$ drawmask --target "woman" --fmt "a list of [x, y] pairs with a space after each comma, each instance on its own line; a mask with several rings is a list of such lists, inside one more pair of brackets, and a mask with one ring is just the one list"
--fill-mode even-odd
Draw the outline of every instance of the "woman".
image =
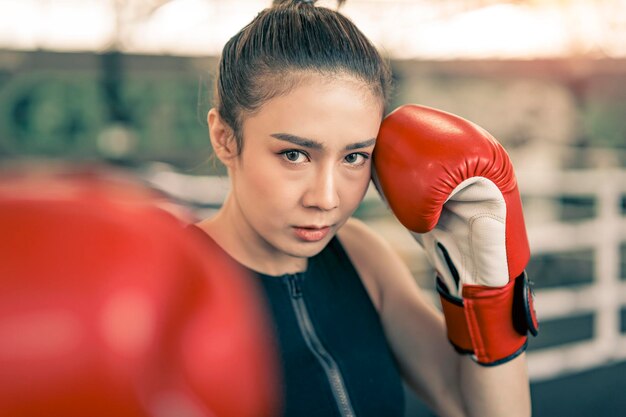
[[215, 105], [208, 114], [211, 143], [218, 158], [227, 168], [231, 181], [231, 190], [218, 214], [198, 224], [226, 253], [257, 276], [264, 289], [273, 317], [281, 355], [284, 386], [284, 416], [403, 416], [402, 376], [438, 416], [507, 416], [531, 414], [524, 353], [501, 366], [480, 367], [467, 356], [457, 354], [448, 341], [442, 315], [428, 303], [405, 266], [389, 245], [362, 223], [350, 217], [362, 200], [370, 181], [372, 154], [390, 91], [390, 70], [373, 46], [351, 22], [336, 11], [314, 6], [314, 1], [287, 1], [276, 1], [272, 8], [264, 10], [225, 45], [219, 66]]

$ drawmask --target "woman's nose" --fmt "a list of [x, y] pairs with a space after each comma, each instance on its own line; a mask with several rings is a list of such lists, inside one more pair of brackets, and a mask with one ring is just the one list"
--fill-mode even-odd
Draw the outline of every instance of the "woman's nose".
[[340, 201], [338, 192], [337, 181], [334, 169], [328, 167], [315, 173], [310, 186], [303, 197], [303, 205], [306, 207], [316, 208], [327, 211], [338, 207]]

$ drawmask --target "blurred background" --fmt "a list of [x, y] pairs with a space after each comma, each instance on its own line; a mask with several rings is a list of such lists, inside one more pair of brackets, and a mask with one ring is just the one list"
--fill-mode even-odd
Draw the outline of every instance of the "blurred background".
[[[409, 102], [441, 108], [481, 124], [505, 145], [516, 167], [533, 255], [527, 271], [535, 284], [536, 305], [541, 321], [541, 334], [530, 342], [529, 357], [534, 416], [626, 416], [626, 398], [621, 391], [626, 382], [626, 0], [349, 0], [342, 9], [391, 60], [395, 79], [395, 94], [390, 109]], [[75, 161], [110, 164], [128, 170], [192, 208], [199, 217], [210, 216], [220, 205], [229, 187], [222, 168], [212, 160], [205, 119], [211, 102], [214, 70], [223, 44], [271, 1], [259, 0], [0, 0], [0, 164], [6, 167], [24, 162]], [[432, 296], [432, 273], [417, 245], [385, 208], [372, 189], [356, 214], [390, 241], [412, 270], [416, 279]], [[406, 416], [431, 416], [430, 411], [409, 394]], [[319, 1], [320, 5], [336, 7], [334, 1]]]

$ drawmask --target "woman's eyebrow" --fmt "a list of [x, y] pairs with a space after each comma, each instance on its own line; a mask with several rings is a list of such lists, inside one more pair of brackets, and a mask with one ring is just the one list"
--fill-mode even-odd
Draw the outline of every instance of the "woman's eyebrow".
[[284, 133], [275, 133], [270, 135], [275, 138], [280, 140], [289, 142], [302, 147], [316, 149], [323, 149], [324, 145], [318, 142], [311, 139], [305, 138], [290, 134]]
[[[323, 144], [312, 139], [301, 137], [295, 135], [284, 133], [275, 133], [270, 135], [275, 138], [284, 141], [289, 142], [302, 147], [314, 149], [324, 149], [325, 146]], [[377, 138], [372, 138], [367, 140], [347, 145], [344, 149], [347, 150], [351, 150], [363, 148], [371, 146], [375, 144]]]
[[374, 145], [376, 142], [376, 138], [372, 138], [367, 140], [347, 145], [344, 150], [352, 150], [356, 149], [365, 148]]

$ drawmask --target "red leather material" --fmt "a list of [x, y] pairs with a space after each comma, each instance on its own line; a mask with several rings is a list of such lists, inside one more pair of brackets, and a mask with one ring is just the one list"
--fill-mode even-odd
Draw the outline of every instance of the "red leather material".
[[[515, 292], [515, 278], [522, 276], [530, 257], [530, 251], [524, 221], [520, 196], [512, 164], [504, 148], [484, 129], [458, 116], [425, 106], [404, 105], [385, 117], [380, 129], [374, 155], [375, 171], [380, 189], [394, 214], [405, 227], [418, 234], [428, 234], [438, 225], [445, 204], [457, 186], [466, 180], [478, 177], [485, 178], [495, 185], [504, 199], [506, 208], [505, 214], [504, 239], [506, 257], [501, 264], [501, 280], [492, 287], [484, 285], [474, 285], [456, 277], [462, 291], [463, 306], [438, 286], [448, 329], [448, 337], [459, 351], [472, 351], [477, 361], [483, 364], [497, 364], [520, 353], [526, 345], [528, 329], [535, 335], [538, 326], [532, 303], [532, 296], [529, 289], [524, 302]], [[459, 256], [455, 268], [465, 267]], [[508, 271], [508, 284], [501, 286], [504, 282], [506, 268]], [[520, 324], [521, 316], [529, 318]], [[518, 306], [526, 306], [522, 314]]]
[[509, 357], [522, 349], [527, 341], [527, 335], [518, 333], [513, 324], [513, 316], [514, 280], [505, 286], [500, 288], [466, 285], [463, 289], [463, 293], [466, 321], [474, 348], [474, 352], [477, 362], [484, 364], [496, 363]]
[[[428, 107], [415, 105], [405, 105], [389, 114], [381, 125], [374, 157], [379, 182], [391, 209], [402, 224], [408, 229], [418, 233], [426, 233], [436, 226], [445, 202], [456, 186], [466, 179], [478, 176], [490, 179], [501, 191], [507, 204], [506, 228], [507, 232], [506, 249], [510, 277], [517, 277], [522, 273], [530, 257], [530, 251], [524, 223], [521, 202], [513, 167], [505, 150], [488, 132], [475, 124], [452, 114]], [[394, 169], [383, 169], [391, 165]]]
[[[457, 350], [467, 353], [473, 353], [477, 362], [484, 365], [492, 365], [501, 363], [513, 358], [523, 351], [527, 342], [527, 332], [529, 328], [534, 335], [538, 327], [534, 310], [532, 306], [532, 297], [527, 286], [521, 285], [526, 294], [515, 289], [517, 281], [525, 280], [525, 273], [503, 287], [489, 287], [474, 285], [467, 285], [463, 287], [463, 300], [456, 300], [447, 294], [444, 289], [438, 287], [448, 330], [448, 338]], [[526, 298], [529, 304], [525, 305]]]
[[521, 200], [517, 186], [514, 191], [503, 194], [507, 207], [506, 226], [506, 247], [509, 275], [509, 277], [517, 277], [523, 273], [530, 258], [530, 250], [523, 216]]
[[279, 404], [277, 362], [264, 308], [251, 280], [225, 258], [219, 250], [190, 232], [171, 215], [155, 207], [154, 193], [134, 184], [107, 179], [63, 174], [54, 176], [6, 175], [0, 178], [0, 415], [18, 417], [53, 416], [134, 417], [190, 415], [197, 416], [275, 416]]
[[464, 353], [474, 353], [474, 348], [466, 320], [465, 311], [462, 300], [454, 301], [444, 295], [440, 290], [440, 299], [444, 316], [446, 322], [448, 338], [457, 351]]

